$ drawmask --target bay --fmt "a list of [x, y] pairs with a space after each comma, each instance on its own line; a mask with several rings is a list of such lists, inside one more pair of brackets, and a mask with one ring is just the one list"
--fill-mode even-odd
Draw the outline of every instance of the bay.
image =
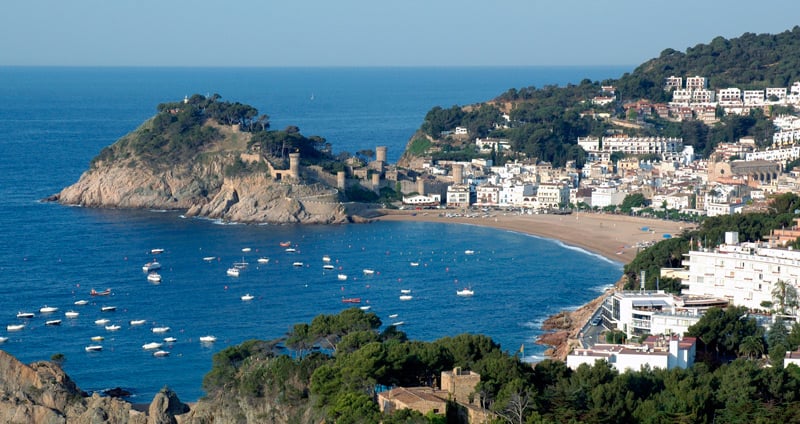
[[[218, 93], [226, 100], [251, 104], [270, 116], [273, 129], [296, 124], [304, 134], [325, 136], [336, 151], [354, 151], [387, 145], [389, 161], [395, 161], [430, 107], [486, 101], [512, 87], [540, 86], [618, 77], [625, 68], [315, 68], [235, 69], [224, 68], [0, 68], [0, 235], [0, 269], [5, 277], [0, 284], [0, 323], [15, 324], [18, 310], [37, 312], [22, 331], [5, 334], [11, 338], [0, 347], [24, 361], [46, 360], [58, 352], [65, 356], [64, 368], [84, 391], [120, 386], [133, 391], [133, 401], [148, 402], [163, 385], [173, 388], [184, 401], [202, 397], [202, 376], [210, 369], [213, 353], [251, 338], [271, 339], [283, 336], [294, 323], [303, 322], [320, 313], [335, 313], [351, 305], [341, 303], [342, 297], [358, 297], [387, 324], [400, 320], [411, 338], [431, 340], [464, 332], [488, 334], [512, 353], [525, 344], [526, 361], [541, 359], [544, 347], [533, 345], [543, 319], [556, 311], [581, 305], [619, 277], [622, 265], [550, 240], [474, 226], [422, 223], [383, 223], [335, 226], [223, 225], [215, 221], [182, 218], [177, 212], [74, 208], [39, 201], [77, 180], [93, 156], [154, 114], [157, 103], [180, 100], [186, 95]], [[45, 326], [38, 309], [45, 305], [60, 307], [51, 319], [71, 309], [81, 314], [57, 327]], [[140, 346], [169, 335], [178, 339], [167, 358], [155, 358]], [[160, 285], [148, 283], [140, 267], [156, 257], [162, 265]], [[226, 276], [225, 269], [241, 259], [251, 263], [238, 279]], [[83, 350], [97, 334], [104, 336], [102, 352], [88, 353]], [[102, 317], [122, 327], [113, 333], [93, 322]], [[91, 289], [112, 288], [112, 297], [90, 297]], [[476, 293], [472, 298], [456, 297], [455, 290], [470, 286]], [[289, 255], [278, 243], [290, 239], [298, 252]], [[169, 326], [172, 330], [163, 336], [150, 332], [154, 326]], [[335, 270], [323, 270], [323, 255], [330, 255]], [[215, 334], [217, 343], [201, 344], [198, 337]], [[412, 301], [399, 301], [400, 290], [411, 290]], [[146, 325], [130, 326], [130, 320], [146, 319]], [[91, 301], [83, 307], [72, 304], [79, 298]], [[101, 312], [101, 306], [117, 306], [115, 312]], [[261, 255], [271, 258], [268, 264], [256, 263]], [[240, 300], [246, 292], [255, 296], [250, 302]], [[162, 247], [166, 251], [155, 257], [150, 251]], [[338, 281], [338, 273], [348, 274], [348, 281]], [[367, 268], [377, 271], [369, 277], [362, 272]]]

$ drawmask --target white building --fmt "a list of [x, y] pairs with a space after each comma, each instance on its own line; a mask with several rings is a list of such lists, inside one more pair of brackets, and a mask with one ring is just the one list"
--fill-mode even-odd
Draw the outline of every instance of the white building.
[[622, 345], [598, 344], [589, 349], [575, 349], [567, 358], [567, 366], [573, 370], [582, 364], [593, 365], [598, 360], [606, 360], [620, 373], [628, 370], [638, 371], [645, 366], [656, 369], [690, 368], [694, 363], [696, 348], [696, 339], [691, 337], [669, 336], [651, 336], [640, 345]]
[[491, 184], [484, 184], [476, 187], [476, 198], [475, 205], [482, 206], [498, 206], [500, 201], [500, 195], [501, 187]]
[[424, 195], [404, 196], [402, 200], [403, 204], [409, 205], [420, 206], [439, 206], [441, 203], [441, 194], [431, 194], [429, 195]]
[[628, 155], [661, 155], [665, 153], [673, 153], [680, 152], [683, 148], [683, 142], [681, 138], [661, 137], [612, 136], [600, 138], [592, 136], [578, 137], [578, 144], [587, 154], [587, 162], [602, 161], [610, 161], [611, 153], [618, 152]]
[[538, 186], [536, 194], [539, 209], [556, 209], [566, 205], [569, 201], [569, 185], [562, 183], [543, 183]]
[[499, 206], [523, 206], [528, 207], [533, 204], [533, 199], [536, 193], [534, 185], [530, 183], [520, 182], [509, 183], [502, 184], [499, 195]]
[[732, 233], [727, 233], [726, 237], [735, 243], [721, 245], [715, 249], [704, 249], [700, 251], [690, 251], [682, 263], [689, 268], [689, 279], [683, 282], [686, 287], [682, 293], [689, 295], [717, 297], [727, 299], [731, 304], [757, 310], [766, 309], [763, 302], [773, 302], [772, 292], [778, 280], [788, 283], [797, 288], [800, 281], [800, 251], [787, 250], [762, 247], [753, 243], [736, 244]]
[[591, 197], [591, 206], [601, 208], [614, 205], [621, 205], [624, 200], [626, 193], [619, 191], [616, 186], [603, 185], [593, 189]]
[[447, 187], [447, 207], [468, 207], [470, 204], [471, 196], [471, 192], [469, 186], [464, 184], [454, 184]]

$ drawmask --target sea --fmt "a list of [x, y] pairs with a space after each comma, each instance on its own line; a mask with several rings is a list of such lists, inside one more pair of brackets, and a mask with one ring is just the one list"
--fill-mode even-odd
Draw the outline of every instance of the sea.
[[[95, 155], [153, 115], [159, 103], [181, 101], [185, 96], [218, 94], [225, 100], [252, 105], [269, 116], [273, 130], [297, 125], [304, 135], [322, 135], [338, 153], [388, 146], [387, 160], [395, 162], [431, 107], [473, 104], [491, 99], [511, 88], [577, 83], [586, 78], [597, 81], [620, 77], [630, 67], [344, 68], [144, 68], [0, 67], [0, 325], [0, 336], [9, 337], [0, 347], [25, 363], [62, 357], [64, 369], [80, 388], [91, 393], [119, 387], [131, 392], [130, 401], [147, 403], [164, 386], [172, 388], [184, 402], [203, 397], [202, 382], [216, 352], [250, 339], [270, 340], [285, 336], [296, 323], [308, 322], [317, 314], [335, 314], [349, 307], [369, 307], [387, 325], [396, 324], [413, 339], [429, 341], [465, 333], [489, 335], [507, 351], [533, 363], [544, 358], [544, 346], [534, 344], [544, 319], [556, 312], [577, 307], [595, 297], [620, 277], [622, 264], [554, 240], [470, 225], [412, 222], [383, 222], [348, 225], [245, 225], [184, 217], [180, 211], [95, 209], [65, 206], [41, 200], [77, 181]], [[149, 283], [141, 266], [156, 259], [160, 264], [161, 283]], [[161, 341], [168, 356], [156, 357], [142, 345]], [[234, 262], [248, 262], [238, 278], [225, 275]], [[90, 296], [90, 290], [112, 289], [110, 296]], [[472, 297], [458, 297], [456, 290], [472, 288]], [[34, 312], [34, 318], [18, 319], [17, 312]], [[344, 304], [341, 299], [358, 297], [361, 304]], [[216, 336], [214, 343], [200, 343], [201, 336]], [[25, 324], [22, 330], [8, 331], [6, 325]], [[88, 345], [102, 345], [102, 351], [86, 352]], [[297, 251], [289, 254], [281, 244], [287, 242]], [[53, 313], [40, 313], [44, 306], [59, 308]], [[170, 327], [167, 333], [153, 333], [155, 327]], [[79, 312], [77, 318], [66, 318], [67, 311]], [[411, 300], [399, 300], [402, 293], [409, 293]], [[60, 320], [62, 325], [46, 325], [47, 321]]]

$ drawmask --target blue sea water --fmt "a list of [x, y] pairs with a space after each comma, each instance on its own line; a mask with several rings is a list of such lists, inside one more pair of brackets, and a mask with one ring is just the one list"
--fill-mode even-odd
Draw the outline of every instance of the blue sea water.
[[[619, 277], [622, 265], [551, 240], [473, 226], [448, 224], [383, 222], [363, 225], [325, 226], [225, 225], [209, 220], [182, 218], [178, 212], [105, 210], [69, 207], [39, 201], [76, 181], [99, 151], [152, 116], [158, 103], [183, 99], [184, 95], [218, 93], [226, 100], [249, 103], [270, 116], [273, 129], [296, 124], [304, 134], [324, 136], [337, 152], [389, 146], [388, 160], [395, 161], [429, 109], [485, 101], [511, 88], [617, 78], [628, 68], [272, 68], [268, 69], [186, 68], [0, 68], [0, 272], [0, 334], [10, 338], [0, 347], [26, 363], [64, 354], [64, 368], [83, 390], [94, 391], [117, 386], [133, 391], [133, 401], [148, 402], [163, 385], [173, 388], [183, 400], [193, 401], [204, 395], [201, 384], [216, 351], [252, 338], [271, 339], [285, 335], [295, 323], [309, 321], [314, 315], [342, 311], [342, 297], [360, 297], [387, 324], [402, 320], [409, 337], [429, 341], [466, 332], [487, 334], [512, 353], [524, 345], [526, 360], [541, 359], [545, 347], [533, 344], [547, 315], [587, 302]], [[148, 284], [141, 266], [154, 258], [151, 248], [165, 248], [160, 256], [162, 283]], [[168, 357], [156, 358], [141, 345], [169, 336], [177, 338]], [[225, 276], [227, 267], [243, 259], [251, 264], [238, 278]], [[83, 350], [97, 334], [105, 337], [102, 352], [88, 353]], [[115, 333], [94, 322], [101, 317], [121, 326]], [[109, 297], [89, 297], [91, 288], [113, 290]], [[455, 290], [471, 286], [475, 297], [457, 298]], [[7, 333], [3, 325], [26, 322], [23, 331]], [[289, 239], [298, 252], [289, 255], [278, 243]], [[17, 311], [36, 311], [34, 319], [18, 320]], [[44, 304], [61, 309], [50, 315], [37, 313]], [[330, 255], [335, 270], [323, 270], [323, 255]], [[154, 326], [169, 326], [172, 331], [163, 335], [151, 333]], [[412, 301], [399, 301], [400, 290], [411, 290]], [[200, 344], [202, 335], [216, 335], [217, 343]], [[45, 326], [46, 319], [63, 319], [62, 326]], [[77, 319], [65, 319], [67, 309], [81, 313]], [[128, 324], [137, 318], [148, 321], [143, 327]], [[247, 303], [239, 299], [246, 292], [256, 297]], [[257, 257], [269, 256], [269, 264], [256, 264]], [[101, 312], [101, 306], [117, 306], [115, 312]], [[78, 299], [90, 300], [87, 306], [74, 306]], [[338, 273], [348, 274], [348, 281], [338, 281]], [[367, 268], [376, 270], [370, 277], [362, 272]]]

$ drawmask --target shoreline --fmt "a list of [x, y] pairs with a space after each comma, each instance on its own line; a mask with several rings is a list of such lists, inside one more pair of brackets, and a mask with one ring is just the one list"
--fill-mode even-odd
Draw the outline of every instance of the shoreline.
[[380, 221], [410, 221], [465, 224], [512, 231], [558, 241], [567, 246], [577, 247], [623, 265], [630, 263], [638, 252], [637, 243], [657, 242], [667, 237], [681, 234], [683, 230], [693, 228], [696, 224], [630, 216], [580, 212], [567, 215], [552, 215], [548, 214], [526, 215], [498, 212], [493, 212], [488, 214], [474, 213], [474, 217], [458, 216], [448, 217], [444, 215], [455, 211], [425, 210], [419, 211], [381, 210], [384, 214], [373, 219]]

